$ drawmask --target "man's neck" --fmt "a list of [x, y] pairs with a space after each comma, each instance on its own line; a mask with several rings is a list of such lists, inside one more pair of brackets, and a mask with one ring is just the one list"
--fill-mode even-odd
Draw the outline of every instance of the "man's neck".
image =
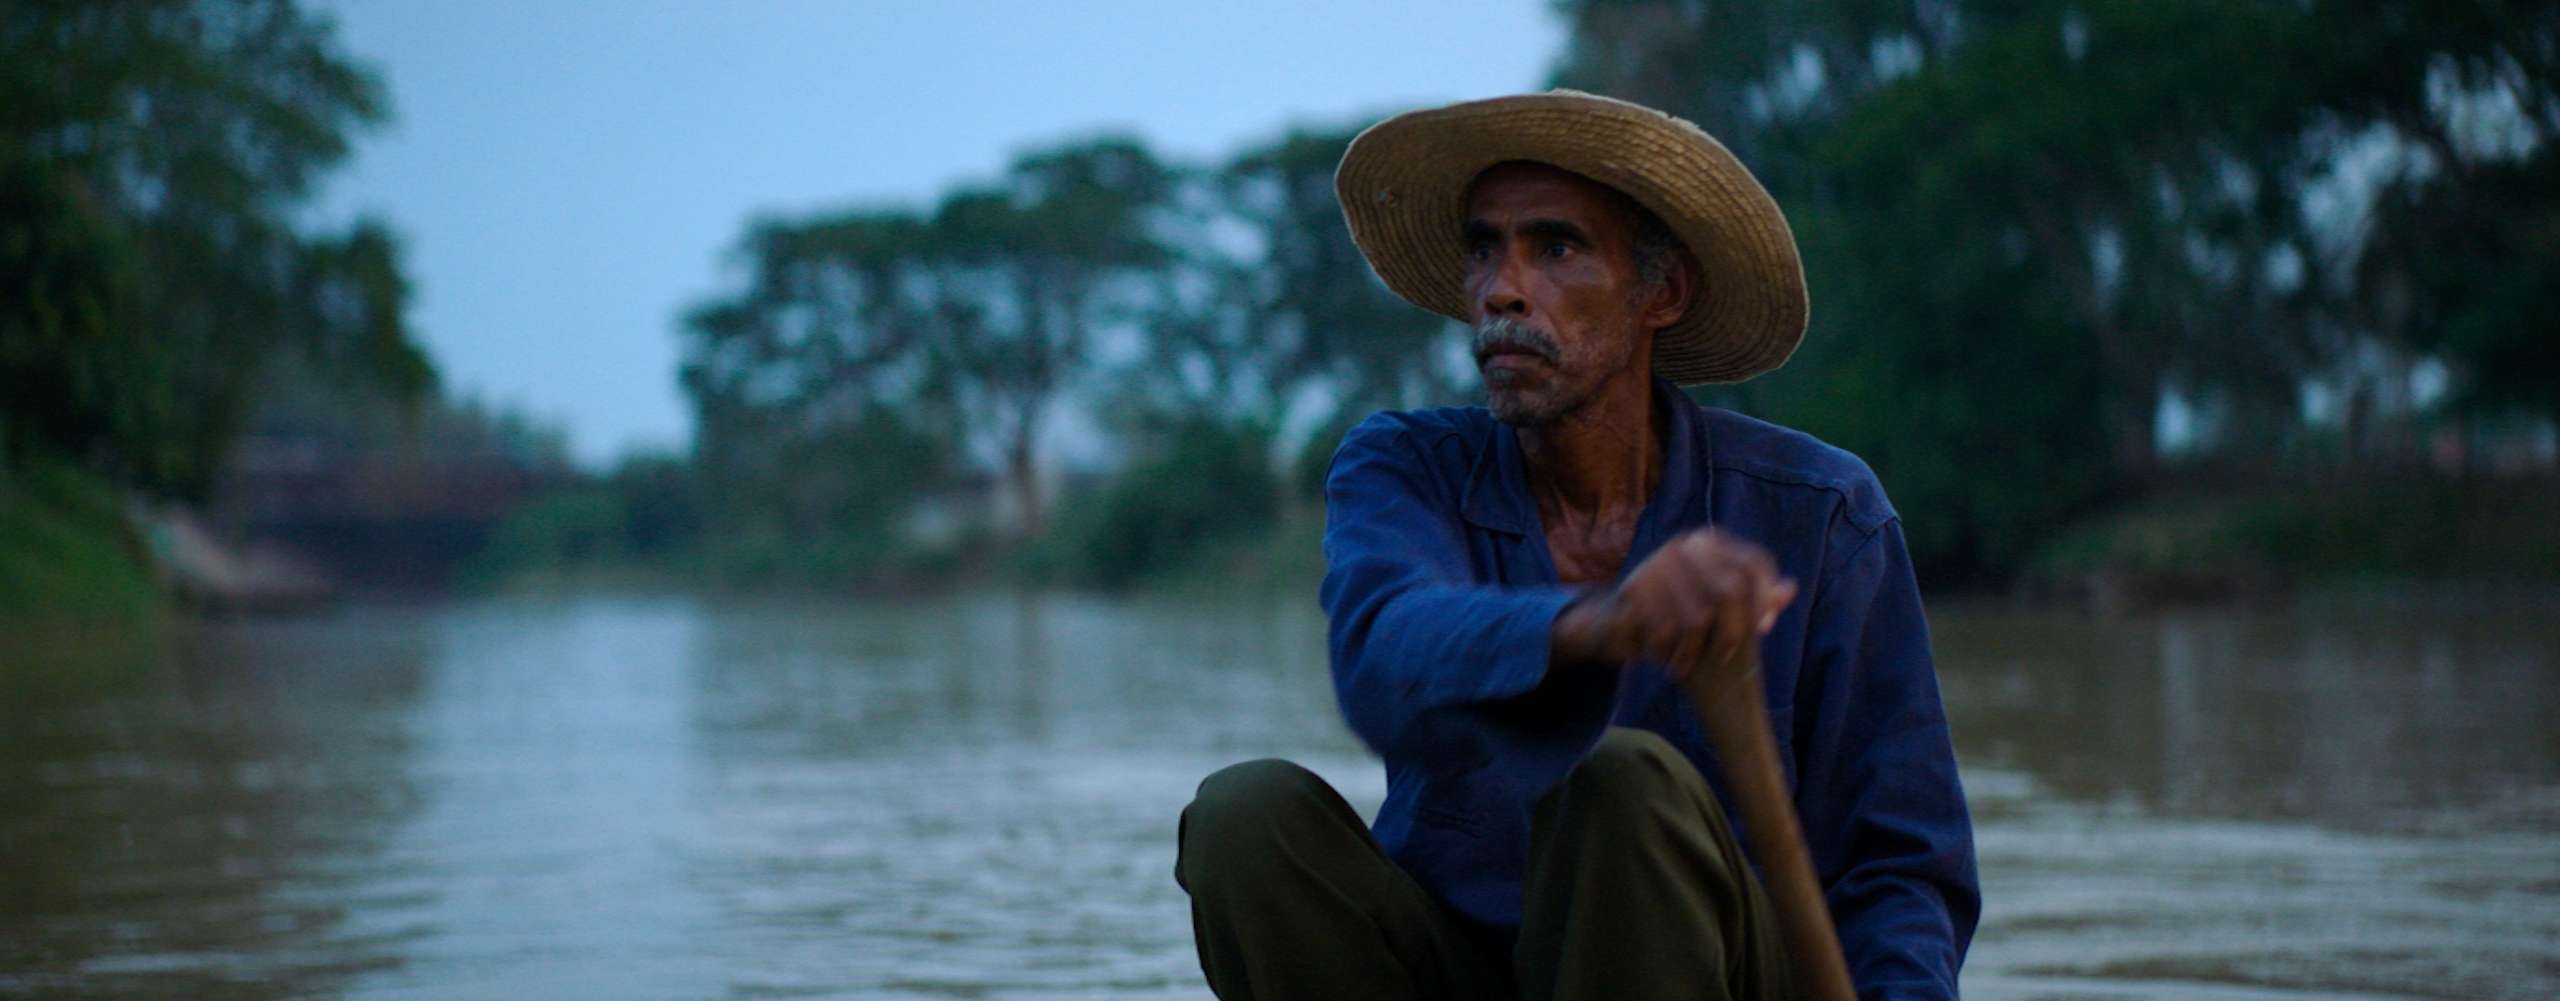
[[1653, 405], [1653, 386], [1647, 370], [1637, 369], [1612, 378], [1586, 404], [1546, 425], [1519, 429], [1529, 487], [1551, 529], [1604, 521], [1634, 521], [1659, 483], [1662, 462], [1658, 411]]

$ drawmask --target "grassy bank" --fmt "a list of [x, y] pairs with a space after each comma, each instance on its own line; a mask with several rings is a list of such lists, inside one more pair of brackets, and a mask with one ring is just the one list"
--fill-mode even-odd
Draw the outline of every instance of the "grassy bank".
[[2191, 485], [2169, 489], [2070, 526], [2036, 549], [2023, 577], [2032, 589], [2051, 589], [2095, 582], [2128, 590], [2145, 602], [2206, 600], [2272, 590], [2357, 588], [2390, 583], [2515, 582], [2542, 587], [2560, 580], [2560, 479], [2469, 479], [2413, 476], [2338, 478], [2285, 483]]
[[164, 597], [153, 578], [142, 541], [135, 538], [123, 514], [119, 493], [104, 480], [66, 465], [36, 461], [19, 467], [0, 467], [0, 683], [59, 681], [104, 672], [121, 674], [122, 666], [146, 662], [170, 620]]

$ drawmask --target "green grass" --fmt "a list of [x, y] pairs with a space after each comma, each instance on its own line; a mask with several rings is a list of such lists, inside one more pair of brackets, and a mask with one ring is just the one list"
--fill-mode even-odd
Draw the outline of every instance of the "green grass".
[[74, 679], [99, 673], [124, 674], [129, 666], [149, 662], [168, 623], [165, 601], [151, 573], [141, 541], [134, 537], [122, 512], [119, 493], [103, 479], [60, 463], [39, 461], [0, 469], [0, 681], [12, 683]]

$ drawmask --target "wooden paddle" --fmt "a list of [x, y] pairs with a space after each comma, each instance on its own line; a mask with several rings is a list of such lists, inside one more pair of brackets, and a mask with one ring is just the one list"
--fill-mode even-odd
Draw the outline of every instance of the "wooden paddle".
[[1785, 781], [1767, 714], [1765, 692], [1755, 652], [1750, 669], [1737, 679], [1702, 670], [1692, 672], [1681, 682], [1698, 713], [1747, 832], [1751, 854], [1759, 861], [1791, 957], [1798, 964], [1808, 998], [1818, 1001], [1855, 1001], [1856, 995]]

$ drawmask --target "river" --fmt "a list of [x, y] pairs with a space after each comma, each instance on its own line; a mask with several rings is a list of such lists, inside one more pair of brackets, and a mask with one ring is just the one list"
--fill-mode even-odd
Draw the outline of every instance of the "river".
[[[1277, 754], [1308, 763], [1368, 811], [1384, 792], [1376, 767], [1334, 716], [1312, 600], [1198, 602], [988, 594], [901, 602], [717, 602], [681, 597], [590, 597], [348, 609], [324, 617], [197, 626], [137, 682], [112, 691], [13, 690], [0, 715], [0, 998], [640, 999], [852, 997], [1205, 998], [1172, 868], [1174, 819], [1200, 775], [1233, 760]], [[1977, 828], [1987, 909], [1964, 975], [1970, 998], [2557, 997], [2560, 979], [2560, 606], [2466, 599], [2395, 598], [2119, 618], [1946, 602], [1932, 606], [1935, 646]]]

